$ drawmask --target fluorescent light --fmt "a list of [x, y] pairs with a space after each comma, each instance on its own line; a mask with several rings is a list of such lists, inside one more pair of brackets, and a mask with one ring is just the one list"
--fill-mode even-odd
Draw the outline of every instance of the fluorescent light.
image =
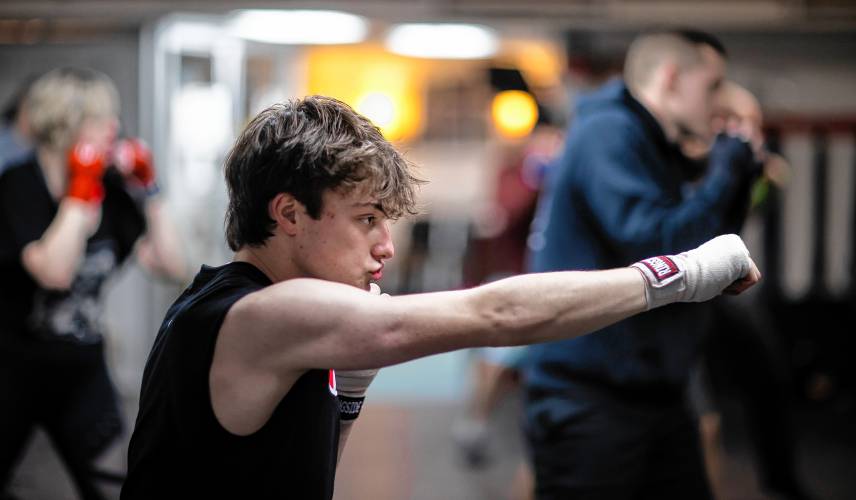
[[213, 44], [222, 34], [219, 27], [210, 23], [200, 21], [184, 20], [177, 20], [168, 23], [163, 36], [164, 43], [168, 50], [175, 53], [201, 52], [208, 53]]
[[359, 16], [343, 12], [314, 10], [243, 10], [234, 12], [230, 28], [235, 35], [244, 39], [268, 43], [289, 44], [345, 44], [362, 42], [366, 37], [368, 29], [366, 20]]
[[489, 57], [496, 53], [498, 45], [497, 37], [492, 30], [483, 26], [462, 24], [401, 24], [391, 30], [386, 39], [386, 48], [394, 53], [407, 56], [427, 58], [450, 59], [476, 59]]

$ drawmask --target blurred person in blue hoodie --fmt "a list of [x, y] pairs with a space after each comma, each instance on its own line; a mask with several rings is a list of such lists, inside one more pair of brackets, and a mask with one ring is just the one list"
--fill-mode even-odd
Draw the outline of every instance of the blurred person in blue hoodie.
[[[614, 80], [579, 101], [562, 155], [549, 176], [531, 239], [531, 272], [604, 269], [633, 262], [646, 255], [682, 252], [718, 234], [739, 231], [748, 209], [750, 187], [760, 171], [756, 158], [762, 150], [760, 129], [731, 129], [732, 134], [715, 134], [712, 125], [717, 99], [726, 74], [726, 52], [721, 42], [709, 34], [693, 31], [645, 33], [633, 41], [626, 58], [623, 80]], [[700, 453], [697, 425], [685, 402], [685, 386], [707, 326], [707, 307], [682, 303], [620, 322], [587, 337], [533, 346], [524, 365], [526, 387], [524, 425], [536, 473], [536, 494], [539, 499], [712, 498]], [[697, 181], [697, 166], [682, 154], [679, 144], [691, 138], [712, 142], [705, 177]]]

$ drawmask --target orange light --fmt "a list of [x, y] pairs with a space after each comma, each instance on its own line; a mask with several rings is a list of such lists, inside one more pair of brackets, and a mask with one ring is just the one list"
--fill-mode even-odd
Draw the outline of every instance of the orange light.
[[527, 92], [516, 90], [500, 91], [492, 100], [491, 113], [494, 124], [502, 136], [510, 138], [520, 138], [530, 134], [535, 125], [538, 117], [537, 105], [533, 96]]
[[554, 43], [536, 40], [505, 40], [504, 44], [505, 50], [504, 54], [510, 60], [509, 65], [520, 69], [526, 82], [534, 88], [560, 87], [561, 83], [561, 78], [566, 66], [562, 52]]
[[424, 111], [423, 90], [426, 63], [390, 54], [378, 47], [367, 45], [310, 48], [308, 54], [307, 93], [333, 96], [349, 104], [379, 127], [387, 139], [394, 141], [406, 141], [414, 138], [421, 130]]

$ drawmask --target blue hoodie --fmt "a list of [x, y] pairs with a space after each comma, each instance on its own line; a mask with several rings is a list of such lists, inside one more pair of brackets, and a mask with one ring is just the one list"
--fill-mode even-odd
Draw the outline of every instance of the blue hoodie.
[[[689, 192], [686, 174], [690, 162], [668, 141], [656, 119], [629, 93], [622, 81], [612, 81], [579, 101], [563, 154], [548, 177], [531, 236], [530, 270], [534, 272], [605, 269], [626, 266], [643, 258], [688, 250], [719, 234], [738, 231], [746, 213], [754, 165], [750, 148], [738, 139], [719, 136], [708, 159], [707, 175]], [[524, 368], [530, 399], [555, 396], [564, 398], [582, 388], [589, 394], [594, 389], [646, 401], [659, 400], [678, 401], [704, 331], [706, 306], [698, 304], [674, 304], [630, 318], [592, 334], [575, 339], [532, 346]]]

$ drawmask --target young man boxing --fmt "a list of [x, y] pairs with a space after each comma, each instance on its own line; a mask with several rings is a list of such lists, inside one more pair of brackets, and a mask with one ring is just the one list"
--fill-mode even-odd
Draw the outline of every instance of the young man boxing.
[[225, 173], [230, 199], [226, 220], [226, 237], [235, 254], [234, 261], [218, 268], [205, 267], [169, 310], [151, 352], [144, 375], [139, 413], [129, 452], [129, 473], [121, 498], [331, 498], [338, 454], [361, 407], [363, 395], [377, 368], [436, 353], [474, 346], [517, 345], [580, 335], [631, 315], [671, 302], [708, 300], [727, 288], [736, 293], [755, 283], [760, 276], [738, 236], [720, 237], [690, 252], [643, 261], [627, 268], [593, 272], [566, 272], [514, 277], [469, 290], [391, 297], [378, 295], [372, 283], [382, 277], [384, 262], [395, 255], [389, 225], [394, 218], [413, 212], [417, 181], [405, 160], [366, 119], [338, 100], [315, 96], [274, 106], [262, 112], [246, 127], [226, 160]]

